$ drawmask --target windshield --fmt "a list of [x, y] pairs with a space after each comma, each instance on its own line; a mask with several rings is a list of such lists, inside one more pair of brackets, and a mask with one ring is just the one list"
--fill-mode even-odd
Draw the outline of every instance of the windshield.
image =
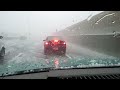
[[[0, 38], [0, 76], [3, 76], [11, 74], [15, 74], [16, 72], [23, 71], [28, 71], [37, 69], [52, 68], [56, 69], [77, 68], [81, 68], [98, 67], [102, 67], [107, 66], [105, 67], [114, 66], [119, 66], [120, 64], [120, 12], [118, 11], [0, 11], [0, 36], [2, 36], [2, 38]], [[42, 41], [47, 39], [50, 40], [52, 39], [55, 38], [54, 42], [52, 43], [46, 41], [44, 42]], [[59, 45], [57, 39], [64, 40], [60, 42], [59, 41]]]

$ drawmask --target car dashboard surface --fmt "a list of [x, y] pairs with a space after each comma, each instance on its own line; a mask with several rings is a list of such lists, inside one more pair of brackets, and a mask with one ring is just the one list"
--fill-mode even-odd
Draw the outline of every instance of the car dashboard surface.
[[76, 69], [78, 68], [74, 69], [60, 69], [56, 70], [58, 69], [47, 71], [49, 72], [44, 72], [34, 73], [26, 74], [16, 75], [12, 76], [0, 77], [0, 79], [120, 79], [120, 67], [113, 67], [105, 68], [107, 67], [103, 68], [103, 67], [101, 68], [90, 68]]

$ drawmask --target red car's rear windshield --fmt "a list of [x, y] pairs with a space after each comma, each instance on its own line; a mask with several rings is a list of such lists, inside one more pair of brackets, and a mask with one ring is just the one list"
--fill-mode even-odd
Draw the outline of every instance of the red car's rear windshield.
[[63, 37], [59, 36], [49, 36], [48, 35], [47, 40], [55, 40], [55, 39], [59, 40], [63, 40]]

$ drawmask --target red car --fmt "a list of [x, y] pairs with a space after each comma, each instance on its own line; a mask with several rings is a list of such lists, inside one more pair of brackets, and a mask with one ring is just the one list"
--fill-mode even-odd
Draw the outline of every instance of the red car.
[[58, 53], [65, 55], [66, 51], [66, 43], [62, 37], [60, 36], [49, 36], [45, 39], [47, 40], [43, 40], [44, 42], [44, 54], [47, 55], [47, 54], [52, 52], [53, 54], [53, 52]]

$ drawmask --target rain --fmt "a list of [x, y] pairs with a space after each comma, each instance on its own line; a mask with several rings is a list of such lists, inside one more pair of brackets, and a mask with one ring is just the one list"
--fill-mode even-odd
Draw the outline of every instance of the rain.
[[[89, 67], [98, 67], [114, 65], [120, 65], [120, 54], [119, 56], [120, 50], [119, 48], [120, 44], [120, 39], [118, 35], [114, 37], [114, 33], [113, 32], [119, 33], [119, 31], [120, 25], [118, 24], [120, 21], [120, 12], [104, 11], [24, 11], [26, 12], [20, 11], [4, 11], [6, 12], [0, 11], [0, 36], [4, 36], [3, 37], [0, 41], [0, 48], [2, 51], [1, 47], [5, 46], [5, 56], [0, 58], [0, 76], [8, 74], [15, 73], [16, 71], [20, 71], [31, 70], [42, 68], [50, 68], [52, 67], [56, 69], [76, 68]], [[66, 46], [66, 51], [65, 55], [60, 55], [56, 53], [54, 53], [46, 55], [44, 53], [44, 41], [47, 37], [48, 36], [62, 36], [64, 39]]]

